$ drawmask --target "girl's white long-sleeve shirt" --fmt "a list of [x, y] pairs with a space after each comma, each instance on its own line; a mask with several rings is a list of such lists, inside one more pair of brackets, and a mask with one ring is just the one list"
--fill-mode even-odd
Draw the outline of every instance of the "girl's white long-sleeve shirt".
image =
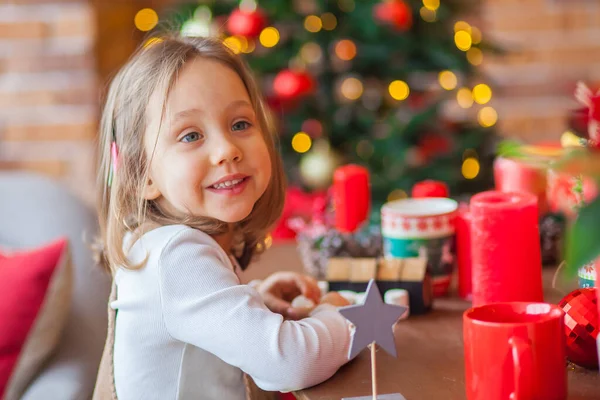
[[116, 274], [117, 298], [111, 305], [117, 312], [115, 330], [114, 361], [115, 385], [119, 400], [145, 399], [178, 400], [197, 399], [241, 400], [246, 397], [242, 371], [250, 375], [259, 387], [268, 391], [292, 391], [312, 386], [330, 378], [347, 360], [351, 332], [348, 323], [333, 306], [319, 305], [309, 317], [299, 321], [289, 321], [268, 309], [257, 291], [249, 286], [241, 284], [230, 258], [211, 237], [200, 231], [184, 225], [172, 225], [158, 228], [146, 233], [131, 247], [128, 256], [131, 261], [139, 262], [147, 258], [145, 266], [138, 270], [119, 269]]

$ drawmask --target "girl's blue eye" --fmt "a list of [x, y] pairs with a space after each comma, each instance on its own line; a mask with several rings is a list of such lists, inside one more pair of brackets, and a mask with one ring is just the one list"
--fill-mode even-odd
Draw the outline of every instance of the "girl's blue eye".
[[235, 131], [248, 129], [251, 125], [249, 122], [245, 121], [238, 121], [240, 122], [236, 122], [232, 127], [232, 131], [233, 129]]
[[202, 135], [200, 133], [196, 132], [191, 132], [187, 134], [180, 140], [183, 142], [187, 143], [194, 142], [201, 139]]

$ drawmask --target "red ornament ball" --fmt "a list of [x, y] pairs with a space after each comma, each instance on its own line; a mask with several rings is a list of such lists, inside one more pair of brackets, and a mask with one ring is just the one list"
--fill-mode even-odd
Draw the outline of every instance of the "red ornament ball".
[[596, 289], [594, 288], [581, 288], [575, 290], [567, 295], [560, 301], [559, 305], [565, 313], [565, 326], [567, 358], [573, 363], [586, 368], [593, 369], [598, 369], [598, 359], [596, 339], [599, 333], [599, 324]]
[[433, 180], [425, 180], [415, 184], [412, 189], [411, 197], [416, 198], [441, 197], [449, 197], [449, 191], [447, 186], [444, 182]]
[[279, 72], [276, 76], [273, 83], [273, 89], [278, 98], [290, 100], [309, 94], [314, 90], [314, 80], [308, 73], [301, 71], [294, 71], [287, 69]]
[[243, 11], [238, 8], [232, 12], [227, 21], [227, 29], [232, 35], [245, 36], [243, 37], [253, 38], [257, 37], [266, 25], [267, 21], [266, 15], [258, 8], [254, 11]]
[[404, 31], [408, 30], [412, 25], [413, 20], [412, 17], [412, 10], [403, 0], [387, 0], [376, 5], [373, 10], [373, 14], [375, 19], [383, 23], [390, 24], [395, 28]]

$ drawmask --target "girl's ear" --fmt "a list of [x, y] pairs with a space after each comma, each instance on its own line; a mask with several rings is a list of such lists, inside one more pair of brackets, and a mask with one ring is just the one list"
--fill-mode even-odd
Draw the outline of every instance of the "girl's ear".
[[154, 200], [158, 198], [161, 194], [160, 190], [150, 177], [148, 178], [143, 190], [143, 195], [145, 200]]

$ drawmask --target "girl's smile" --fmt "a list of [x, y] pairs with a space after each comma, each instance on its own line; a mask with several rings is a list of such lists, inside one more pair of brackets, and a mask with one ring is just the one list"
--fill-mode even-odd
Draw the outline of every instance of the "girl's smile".
[[232, 174], [224, 177], [208, 187], [207, 190], [218, 194], [230, 196], [234, 196], [242, 193], [251, 177], [243, 174]]

